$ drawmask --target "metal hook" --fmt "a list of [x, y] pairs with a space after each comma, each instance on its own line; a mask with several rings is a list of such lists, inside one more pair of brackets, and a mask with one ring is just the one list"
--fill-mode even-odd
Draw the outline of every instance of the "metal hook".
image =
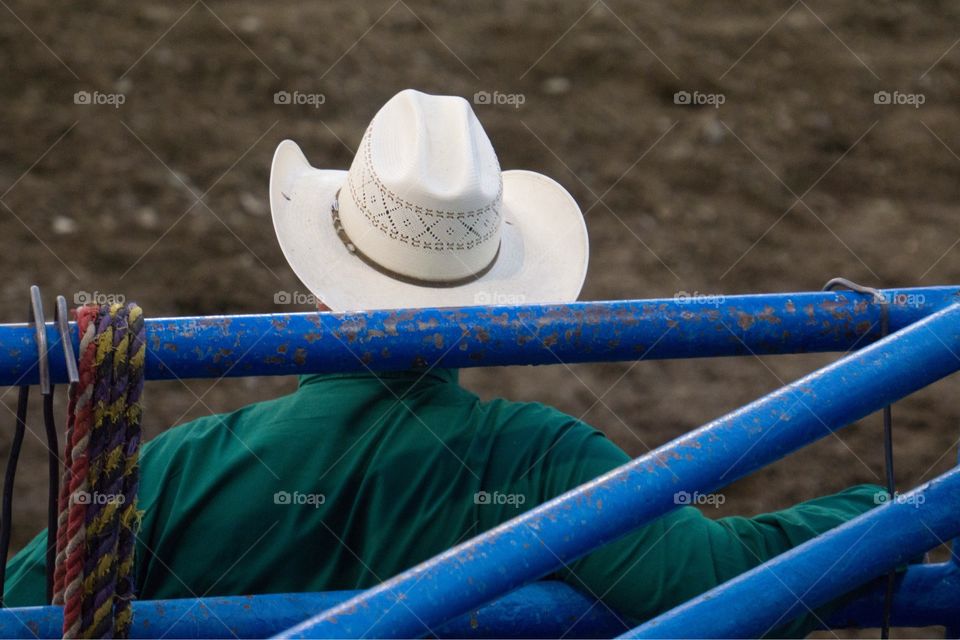
[[68, 381], [70, 385], [78, 384], [79, 380], [78, 366], [68, 323], [68, 309], [66, 300], [64, 296], [60, 295], [56, 297], [56, 304], [54, 316], [54, 321], [63, 347]]
[[47, 359], [48, 349], [45, 321], [43, 310], [41, 293], [38, 285], [31, 285], [30, 290], [31, 305], [30, 310], [30, 320], [34, 325], [35, 337], [38, 353], [39, 383], [42, 395], [49, 395], [51, 391], [49, 364]]
[[838, 277], [830, 280], [826, 283], [822, 289], [824, 291], [830, 291], [834, 290], [839, 286], [843, 286], [850, 290], [860, 293], [873, 295], [877, 303], [887, 303], [886, 296], [878, 289], [861, 285], [845, 278]]
[[881, 290], [871, 287], [864, 286], [843, 277], [838, 277], [830, 280], [823, 286], [822, 291], [832, 291], [841, 286], [858, 293], [874, 296], [874, 302], [881, 305], [881, 337], [885, 337], [888, 333], [889, 327], [889, 301], [886, 296]]

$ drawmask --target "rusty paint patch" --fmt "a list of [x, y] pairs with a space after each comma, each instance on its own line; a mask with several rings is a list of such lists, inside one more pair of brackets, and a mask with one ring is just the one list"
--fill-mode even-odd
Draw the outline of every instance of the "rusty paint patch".
[[820, 307], [825, 311], [829, 313], [834, 314], [837, 310], [842, 308], [846, 305], [847, 301], [845, 297], [841, 296], [838, 300], [832, 300], [828, 299], [821, 302]]
[[435, 318], [432, 317], [426, 321], [419, 321], [417, 324], [419, 331], [426, 331], [430, 329], [433, 329], [439, 326], [439, 321]]
[[397, 320], [394, 314], [391, 314], [388, 318], [384, 319], [383, 324], [384, 330], [387, 335], [394, 336], [398, 336], [399, 334], [397, 327]]
[[781, 322], [780, 318], [776, 314], [775, 310], [772, 306], [766, 305], [762, 312], [757, 315], [757, 319], [773, 324], [780, 324]]

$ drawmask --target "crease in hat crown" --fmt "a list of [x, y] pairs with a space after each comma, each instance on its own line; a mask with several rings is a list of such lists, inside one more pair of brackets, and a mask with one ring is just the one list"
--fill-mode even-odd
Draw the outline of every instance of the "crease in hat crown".
[[498, 159], [488, 138], [467, 100], [458, 97], [429, 95], [406, 89], [392, 98], [376, 114], [363, 137], [337, 204], [339, 221], [350, 240], [362, 254], [384, 268], [409, 278], [438, 282], [462, 280], [486, 271], [497, 258], [502, 228], [503, 182]]

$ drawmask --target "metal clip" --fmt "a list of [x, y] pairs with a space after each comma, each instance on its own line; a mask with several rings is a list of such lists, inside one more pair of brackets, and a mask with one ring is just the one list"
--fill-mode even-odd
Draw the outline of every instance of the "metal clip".
[[48, 358], [48, 348], [45, 321], [40, 290], [37, 285], [31, 285], [30, 290], [30, 321], [34, 326], [38, 357], [39, 383], [42, 395], [49, 395], [51, 391], [51, 385]]
[[68, 309], [66, 299], [61, 295], [56, 297], [56, 305], [55, 309], [54, 320], [61, 342], [64, 353], [68, 382], [71, 386], [79, 383], [79, 375], [76, 355], [73, 350], [73, 344], [70, 332], [68, 317]]
[[832, 291], [839, 287], [843, 287], [852, 291], [859, 293], [873, 296], [874, 302], [881, 305], [881, 337], [886, 337], [889, 330], [889, 301], [884, 293], [878, 289], [861, 285], [845, 278], [839, 277], [829, 280], [822, 289], [824, 291]]
[[822, 291], [832, 291], [841, 286], [859, 293], [873, 295], [875, 302], [882, 303], [888, 302], [885, 295], [878, 289], [861, 285], [845, 278], [839, 277], [829, 280], [823, 287]]

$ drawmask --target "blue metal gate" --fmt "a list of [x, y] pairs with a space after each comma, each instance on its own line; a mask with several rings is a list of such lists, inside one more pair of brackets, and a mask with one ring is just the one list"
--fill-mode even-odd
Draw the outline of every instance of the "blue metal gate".
[[[360, 314], [292, 314], [148, 319], [147, 379], [280, 375], [371, 369], [377, 371], [431, 366], [464, 367], [844, 351], [854, 351], [837, 361], [364, 592], [270, 595], [135, 603], [133, 636], [238, 637], [415, 637], [433, 633], [445, 637], [750, 637], [836, 598], [960, 534], [960, 472], [957, 468], [636, 628], [628, 630], [591, 599], [563, 585], [534, 581], [675, 508], [675, 492], [711, 492], [960, 369], [960, 287], [885, 289], [880, 298], [845, 291], [733, 296], [705, 305], [681, 298], [534, 306], [378, 311]], [[892, 622], [895, 626], [946, 625], [952, 638], [960, 633], [960, 565], [956, 550], [950, 562], [910, 567], [899, 576]], [[37, 383], [37, 346], [31, 325], [0, 325], [0, 385]], [[59, 606], [0, 610], [0, 637], [58, 637], [63, 620]], [[858, 599], [826, 623], [831, 627], [879, 626], [884, 594], [878, 591]], [[57, 328], [47, 325], [52, 381], [67, 379]], [[880, 321], [885, 308], [891, 334], [881, 339]], [[870, 541], [853, 554], [847, 553], [856, 541]]]

